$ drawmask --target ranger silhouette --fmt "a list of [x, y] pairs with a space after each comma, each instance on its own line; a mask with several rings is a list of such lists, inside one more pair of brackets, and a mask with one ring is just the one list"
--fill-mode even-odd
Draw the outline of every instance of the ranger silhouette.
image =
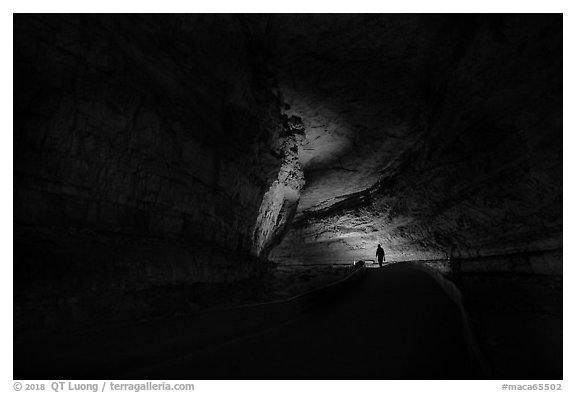
[[383, 263], [383, 262], [385, 259], [385, 254], [383, 249], [379, 243], [378, 245], [376, 255], [378, 259], [379, 267], [382, 267]]

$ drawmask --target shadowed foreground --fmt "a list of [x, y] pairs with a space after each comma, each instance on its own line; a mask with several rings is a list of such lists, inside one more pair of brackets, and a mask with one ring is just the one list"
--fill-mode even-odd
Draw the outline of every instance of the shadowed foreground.
[[130, 375], [139, 378], [226, 379], [404, 379], [412, 378], [435, 379], [470, 378], [471, 374], [457, 307], [446, 296], [438, 285], [427, 274], [412, 269], [406, 265], [393, 265], [381, 270], [369, 269], [362, 285], [350, 291], [346, 297], [270, 330], [207, 350], [191, 354]]
[[194, 321], [168, 320], [156, 325], [137, 325], [123, 331], [79, 335], [65, 340], [15, 346], [15, 378], [88, 378], [203, 379], [457, 379], [478, 378], [471, 368], [458, 307], [446, 295], [431, 276], [406, 264], [396, 264], [380, 269], [368, 269], [360, 282], [318, 296], [313, 294], [296, 301], [210, 314]]

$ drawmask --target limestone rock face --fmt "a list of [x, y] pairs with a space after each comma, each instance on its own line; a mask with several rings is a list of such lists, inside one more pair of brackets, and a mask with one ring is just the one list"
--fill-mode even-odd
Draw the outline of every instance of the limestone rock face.
[[307, 185], [303, 188], [294, 225], [270, 256], [277, 261], [302, 263], [319, 262], [347, 262], [374, 257], [377, 243], [382, 243], [390, 260], [414, 260], [499, 254], [562, 247], [562, 23], [559, 17], [521, 15], [460, 17], [420, 15], [333, 15], [297, 16], [277, 19], [279, 84], [292, 114], [302, 117], [307, 134], [299, 153]]
[[299, 145], [301, 144], [303, 132], [303, 126], [300, 118], [292, 117], [285, 124], [286, 132], [283, 136], [282, 152], [283, 156], [283, 162], [277, 177], [264, 196], [259, 213], [253, 236], [253, 251], [255, 255], [266, 257], [270, 249], [281, 240], [293, 219], [297, 209], [300, 197], [300, 191], [304, 184], [303, 173], [298, 158]]
[[[251, 250], [263, 248], [253, 243], [253, 233], [262, 224], [257, 222], [263, 199], [273, 182], [298, 194], [300, 179], [292, 180], [289, 161], [294, 161], [286, 117], [281, 115], [281, 104], [264, 61], [266, 57], [266, 37], [258, 21], [248, 23], [243, 17], [218, 15], [127, 16], [83, 15], [20, 15], [15, 18], [14, 155], [15, 186], [14, 193], [16, 315], [29, 314], [31, 306], [37, 309], [79, 307], [94, 296], [201, 282], [228, 282], [256, 275], [266, 265]], [[270, 225], [275, 226], [280, 211], [290, 210], [281, 202]], [[37, 298], [45, 298], [45, 304], [39, 306]]]
[[[229, 283], [262, 274], [268, 259], [281, 263], [343, 263], [373, 259], [377, 243], [383, 244], [388, 261], [470, 258], [469, 268], [501, 265], [503, 270], [561, 272], [562, 218], [562, 15], [180, 15], [16, 15], [14, 26], [14, 169], [15, 315], [22, 325], [44, 324], [52, 311], [63, 310], [78, 319], [76, 310], [95, 314], [87, 305], [116, 305], [129, 293], [156, 293], [197, 284]], [[539, 251], [535, 257], [502, 258], [498, 256]], [[488, 265], [478, 262], [484, 256], [494, 257]]]

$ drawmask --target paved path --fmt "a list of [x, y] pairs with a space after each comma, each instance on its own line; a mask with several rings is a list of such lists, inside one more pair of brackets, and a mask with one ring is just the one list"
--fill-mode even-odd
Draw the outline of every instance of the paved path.
[[470, 365], [458, 309], [429, 275], [402, 262], [379, 269], [368, 269], [362, 283], [356, 287], [347, 289], [345, 295], [279, 325], [257, 333], [151, 365], [125, 374], [123, 378], [168, 379], [421, 379], [462, 379], [477, 378]]

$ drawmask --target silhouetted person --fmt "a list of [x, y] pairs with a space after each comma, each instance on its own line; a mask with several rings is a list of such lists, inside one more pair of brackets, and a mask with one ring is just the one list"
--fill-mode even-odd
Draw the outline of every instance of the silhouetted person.
[[376, 255], [378, 259], [379, 267], [381, 268], [385, 259], [385, 254], [383, 249], [379, 243], [378, 245]]

